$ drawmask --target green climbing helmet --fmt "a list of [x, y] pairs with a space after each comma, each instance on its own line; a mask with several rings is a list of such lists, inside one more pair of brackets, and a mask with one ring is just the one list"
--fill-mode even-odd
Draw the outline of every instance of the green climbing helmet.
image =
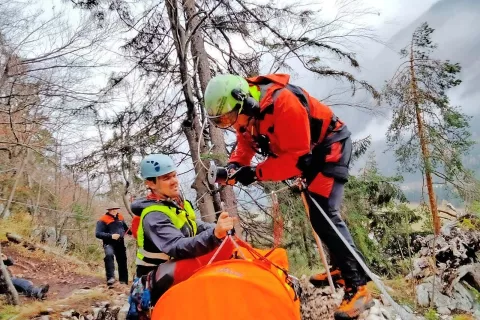
[[151, 154], [142, 159], [140, 166], [140, 174], [143, 179], [150, 178], [158, 177], [172, 172], [176, 170], [176, 167], [172, 159], [168, 156], [164, 154]]
[[205, 107], [207, 111], [208, 117], [213, 123], [216, 126], [223, 129], [228, 128], [236, 122], [239, 113], [243, 106], [243, 99], [241, 100], [237, 99], [232, 96], [232, 91], [236, 90], [237, 94], [248, 96], [249, 90], [249, 86], [247, 81], [243, 77], [230, 74], [225, 74], [216, 76], [210, 80], [205, 91], [204, 97], [205, 103]]

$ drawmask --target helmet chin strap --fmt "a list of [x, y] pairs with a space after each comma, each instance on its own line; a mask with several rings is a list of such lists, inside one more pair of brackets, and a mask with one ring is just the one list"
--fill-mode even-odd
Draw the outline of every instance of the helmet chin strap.
[[257, 117], [260, 113], [260, 107], [258, 101], [251, 96], [247, 93], [245, 93], [238, 89], [233, 89], [231, 95], [237, 100], [241, 102], [242, 102], [242, 106], [239, 111], [239, 114], [243, 114], [248, 116], [251, 117]]

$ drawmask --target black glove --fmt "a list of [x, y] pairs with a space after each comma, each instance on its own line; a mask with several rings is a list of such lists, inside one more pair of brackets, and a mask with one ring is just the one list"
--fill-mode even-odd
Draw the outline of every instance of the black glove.
[[243, 166], [234, 173], [231, 178], [245, 186], [249, 185], [257, 180], [256, 171], [256, 167], [247, 166]]
[[237, 171], [240, 167], [241, 166], [237, 163], [233, 162], [234, 163], [228, 163], [226, 167], [228, 173], [230, 173], [230, 171]]
[[226, 185], [230, 185], [231, 186], [235, 185], [236, 182], [234, 178], [232, 178], [232, 176], [240, 167], [241, 166], [237, 163], [233, 162], [234, 163], [228, 163], [226, 167], [225, 168], [227, 172], [228, 179], [226, 181]]

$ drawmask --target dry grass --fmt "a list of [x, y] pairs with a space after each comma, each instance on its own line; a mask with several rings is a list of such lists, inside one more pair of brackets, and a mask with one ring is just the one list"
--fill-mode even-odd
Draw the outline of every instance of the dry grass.
[[[44, 245], [35, 244], [44, 249], [31, 251], [21, 246], [16, 246], [16, 251], [24, 256], [31, 257], [36, 257], [40, 259], [45, 259], [45, 258], [58, 260], [59, 259], [75, 264], [77, 266], [75, 270], [77, 274], [88, 275], [93, 275], [103, 277], [104, 275], [103, 264], [103, 260], [93, 266], [84, 261], [83, 261], [76, 257], [62, 253], [60, 248], [43, 246]], [[31, 215], [24, 213], [17, 213], [5, 220], [0, 219], [0, 241], [7, 241], [6, 234], [8, 232], [17, 234], [21, 236], [26, 240], [30, 240], [30, 233], [33, 227]]]
[[4, 241], [7, 240], [6, 235], [7, 232], [11, 233], [15, 233], [27, 238], [29, 238], [32, 227], [32, 219], [30, 215], [22, 213], [18, 213], [11, 216], [6, 220], [0, 219], [0, 241]]
[[19, 306], [3, 305], [0, 306], [0, 319], [16, 319], [21, 320], [26, 319], [30, 319], [46, 311], [50, 308], [54, 310], [54, 312], [51, 316], [52, 320], [56, 318], [54, 315], [73, 308], [78, 311], [89, 309], [93, 303], [97, 301], [107, 300], [111, 297], [107, 293], [99, 289], [96, 289], [83, 294], [76, 294], [64, 299], [53, 301], [37, 301]]

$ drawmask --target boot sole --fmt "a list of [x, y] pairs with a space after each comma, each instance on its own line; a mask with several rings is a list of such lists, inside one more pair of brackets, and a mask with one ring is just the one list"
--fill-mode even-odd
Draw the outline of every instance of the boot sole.
[[348, 320], [357, 319], [361, 314], [367, 310], [368, 310], [374, 306], [375, 304], [373, 300], [371, 300], [371, 301], [365, 304], [361, 311], [358, 312], [358, 315], [352, 317], [348, 315], [343, 313], [341, 314], [334, 314], [334, 319], [337, 320]]

